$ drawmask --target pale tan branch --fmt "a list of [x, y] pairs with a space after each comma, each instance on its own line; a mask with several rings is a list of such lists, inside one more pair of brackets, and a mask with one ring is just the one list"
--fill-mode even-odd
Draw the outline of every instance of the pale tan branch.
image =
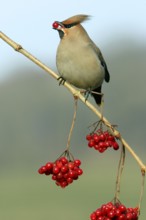
[[[121, 136], [119, 132], [115, 128], [113, 131], [113, 128], [110, 122], [104, 117], [102, 115], [89, 101], [86, 101], [84, 97], [78, 89], [76, 89], [68, 83], [66, 82], [65, 81], [64, 86], [75, 96], [76, 96], [92, 111], [100, 118], [102, 117], [103, 122], [111, 129], [113, 133], [116, 137], [120, 137], [120, 139], [125, 147], [131, 154], [135, 159], [139, 165], [141, 169], [141, 170], [146, 171], [146, 167], [142, 161], [128, 144]], [[31, 54], [24, 49], [23, 49], [21, 45], [18, 44], [5, 35], [4, 33], [0, 32], [0, 38], [3, 40], [12, 47], [15, 51], [19, 52], [25, 56], [33, 62], [43, 69], [53, 77], [56, 79], [58, 78], [58, 75], [48, 67]]]

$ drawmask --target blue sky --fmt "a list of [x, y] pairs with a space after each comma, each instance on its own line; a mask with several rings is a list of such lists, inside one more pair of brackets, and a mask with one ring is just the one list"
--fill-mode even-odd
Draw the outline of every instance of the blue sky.
[[[118, 1], [114, 0], [106, 1], [105, 0], [101, 1], [81, 0], [76, 2], [64, 0], [60, 1], [44, 0], [40, 1], [30, 0], [21, 1], [15, 0], [12, 1], [6, 0], [1, 3], [0, 24], [2, 33], [3, 32], [15, 41], [21, 44], [24, 48], [49, 65], [55, 64], [55, 55], [57, 46], [59, 42], [58, 34], [52, 28], [52, 24], [54, 20], [63, 20], [73, 15], [82, 13], [91, 15], [92, 19], [84, 24], [84, 26], [93, 40], [98, 40], [99, 46], [103, 48], [113, 37], [118, 39], [119, 38], [130, 35], [140, 44], [144, 44], [146, 37], [146, 14], [145, 12], [146, 4], [145, 0], [134, 1], [130, 0], [126, 0]], [[21, 64], [27, 65], [31, 64], [25, 58], [17, 54], [7, 45], [4, 42], [0, 41], [0, 82], [8, 78], [11, 74], [11, 69]]]

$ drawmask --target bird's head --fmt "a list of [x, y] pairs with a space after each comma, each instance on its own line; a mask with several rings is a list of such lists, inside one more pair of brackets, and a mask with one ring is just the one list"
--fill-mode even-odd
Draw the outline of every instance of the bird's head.
[[52, 25], [53, 29], [57, 30], [59, 32], [60, 38], [62, 38], [70, 32], [70, 30], [71, 30], [75, 27], [80, 25], [80, 23], [84, 22], [84, 21], [89, 19], [89, 16], [87, 15], [76, 15], [74, 16], [69, 18], [61, 22], [57, 21], [55, 21]]

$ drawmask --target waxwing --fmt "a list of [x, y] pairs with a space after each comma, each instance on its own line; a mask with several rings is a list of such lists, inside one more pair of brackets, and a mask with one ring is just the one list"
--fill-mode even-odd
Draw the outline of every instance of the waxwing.
[[60, 38], [60, 42], [57, 50], [56, 61], [57, 68], [60, 76], [59, 78], [61, 83], [66, 81], [70, 83], [76, 87], [83, 89], [92, 94], [97, 104], [100, 105], [102, 96], [101, 95], [101, 89], [103, 81], [109, 82], [110, 76], [105, 62], [100, 50], [90, 38], [88, 34], [81, 24], [81, 23], [90, 18], [86, 15], [76, 15], [65, 20], [61, 22], [57, 21], [53, 22], [53, 29], [57, 30], [59, 34]]

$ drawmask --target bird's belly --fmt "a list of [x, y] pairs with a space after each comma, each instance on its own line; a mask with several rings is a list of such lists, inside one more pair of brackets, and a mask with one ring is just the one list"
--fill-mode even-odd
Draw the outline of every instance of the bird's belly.
[[99, 74], [92, 72], [90, 72], [86, 73], [81, 71], [79, 72], [75, 72], [73, 73], [69, 71], [70, 72], [64, 71], [61, 75], [63, 78], [73, 85], [79, 88], [88, 89], [93, 89], [98, 87], [102, 84], [104, 77], [103, 73], [99, 73]]
[[93, 89], [99, 87], [102, 83], [104, 79], [104, 69], [101, 65], [100, 61], [97, 59], [91, 61], [89, 58], [89, 61], [87, 56], [86, 59], [80, 59], [80, 62], [77, 60], [73, 58], [74, 59], [63, 59], [63, 57], [62, 56], [60, 60], [59, 58], [59, 63], [57, 63], [57, 67], [60, 75], [67, 81], [73, 85], [79, 88], [86, 89]]

